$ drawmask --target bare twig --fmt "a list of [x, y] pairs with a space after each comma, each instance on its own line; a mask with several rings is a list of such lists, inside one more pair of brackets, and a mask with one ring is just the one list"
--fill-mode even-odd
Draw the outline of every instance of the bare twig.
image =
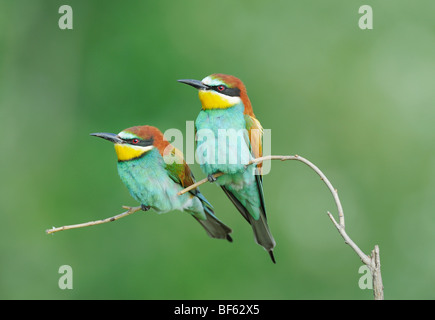
[[[189, 186], [177, 193], [177, 195], [181, 195], [190, 191], [197, 188], [198, 187], [203, 184], [207, 182], [209, 182], [208, 178], [205, 178]], [[219, 172], [212, 175], [215, 178], [217, 178], [223, 175], [223, 173], [221, 172]]]
[[127, 209], [127, 211], [112, 217], [100, 220], [83, 223], [79, 224], [63, 226], [58, 228], [54, 227], [46, 230], [46, 234], [51, 234], [60, 231], [85, 227], [92, 226], [109, 222], [115, 221], [122, 218], [134, 213], [143, 209], [139, 206], [140, 207], [133, 207], [123, 206], [124, 209]]
[[374, 294], [375, 300], [384, 300], [384, 291], [381, 273], [380, 255], [379, 250], [379, 246], [375, 244], [375, 248], [372, 252], [371, 259], [371, 266], [369, 267], [372, 275], [373, 287]]
[[[333, 197], [337, 207], [339, 219], [338, 223], [329, 211], [327, 213], [329, 217], [346, 243], [354, 250], [364, 264], [367, 265], [371, 272], [373, 285], [374, 297], [377, 300], [384, 300], [382, 279], [381, 275], [380, 264], [379, 248], [376, 244], [371, 256], [367, 256], [353, 241], [348, 235], [345, 230], [345, 220], [342, 205], [338, 195], [338, 191], [333, 186], [329, 180], [318, 167], [308, 160], [298, 155], [290, 156], [276, 156], [272, 155], [257, 158], [250, 161], [247, 166], [260, 163], [267, 160], [279, 160], [283, 161], [290, 160], [296, 160], [304, 163], [317, 173], [330, 191]], [[209, 181], [207, 178], [206, 178], [179, 192], [179, 195], [189, 191]], [[216, 178], [222, 175], [222, 173], [218, 173], [213, 175]]]
[[[352, 240], [345, 231], [345, 222], [343, 210], [338, 194], [337, 189], [335, 189], [329, 180], [318, 167], [306, 159], [298, 155], [290, 156], [276, 156], [272, 155], [257, 158], [250, 161], [246, 166], [247, 167], [251, 165], [260, 163], [269, 160], [279, 160], [283, 161], [290, 160], [296, 160], [304, 163], [317, 173], [330, 191], [333, 197], [337, 207], [339, 219], [338, 223], [329, 211], [327, 213], [329, 217], [346, 243], [354, 250], [364, 264], [367, 265], [371, 272], [373, 285], [374, 297], [377, 300], [383, 300], [384, 298], [383, 287], [380, 266], [379, 246], [377, 244], [372, 252], [371, 256], [367, 256]], [[46, 230], [47, 234], [65, 230], [79, 228], [101, 224], [117, 220], [138, 211], [142, 209], [141, 207], [124, 207], [127, 211], [118, 215], [105, 219], [79, 224], [60, 227]], [[181, 195], [194, 189], [205, 183], [209, 182], [209, 178], [205, 178], [186, 188], [179, 192], [178, 195]], [[220, 172], [213, 175], [214, 179], [220, 177], [224, 173]]]

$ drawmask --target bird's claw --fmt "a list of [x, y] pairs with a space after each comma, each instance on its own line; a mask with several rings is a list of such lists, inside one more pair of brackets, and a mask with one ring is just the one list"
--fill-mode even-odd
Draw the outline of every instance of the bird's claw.
[[150, 210], [151, 207], [150, 206], [146, 206], [142, 204], [141, 205], [141, 209], [146, 212], [146, 211]]
[[214, 183], [217, 179], [211, 174], [210, 173], [207, 177], [207, 178], [210, 183]]

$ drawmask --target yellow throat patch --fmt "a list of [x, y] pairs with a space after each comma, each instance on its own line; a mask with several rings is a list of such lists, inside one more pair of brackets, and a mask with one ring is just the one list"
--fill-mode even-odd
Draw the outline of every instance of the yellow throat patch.
[[135, 146], [127, 144], [116, 144], [114, 145], [118, 160], [119, 161], [126, 161], [131, 160], [137, 158], [141, 156], [146, 152], [152, 149], [153, 147], [154, 146], [143, 147], [139, 146]]
[[236, 97], [228, 97], [218, 93], [214, 91], [209, 91], [199, 90], [199, 98], [201, 102], [203, 110], [210, 109], [223, 109], [231, 107], [240, 102], [240, 98]]

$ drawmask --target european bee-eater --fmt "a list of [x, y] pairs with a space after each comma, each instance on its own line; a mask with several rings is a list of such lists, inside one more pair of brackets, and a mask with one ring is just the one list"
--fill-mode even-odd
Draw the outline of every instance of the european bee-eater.
[[[233, 76], [222, 74], [213, 74], [206, 77], [202, 81], [187, 79], [177, 80], [199, 90], [199, 98], [203, 107], [194, 123], [197, 134], [197, 157], [199, 150], [208, 150], [208, 154], [204, 158], [204, 162], [199, 164], [212, 182], [213, 173], [224, 172], [222, 176], [218, 177], [216, 181], [221, 187], [242, 215], [252, 226], [256, 242], [262, 246], [269, 252], [271, 259], [275, 263], [273, 252], [275, 241], [268, 227], [263, 192], [261, 169], [261, 165], [246, 167], [247, 162], [254, 158], [262, 156], [262, 142], [263, 128], [255, 116], [245, 87], [241, 80]], [[208, 134], [206, 139], [198, 139], [201, 130], [207, 130], [213, 133], [212, 138]], [[229, 132], [242, 132], [242, 134], [227, 134], [228, 139], [220, 139], [223, 130]], [[237, 161], [221, 161], [228, 156]]]
[[192, 172], [186, 163], [181, 152], [164, 139], [163, 135], [157, 128], [150, 126], [136, 126], [123, 130], [119, 134], [107, 133], [92, 133], [91, 135], [105, 139], [114, 143], [118, 161], [118, 172], [122, 181], [127, 187], [133, 198], [139, 202], [144, 212], [151, 208], [160, 214], [173, 210], [185, 211], [193, 216], [204, 228], [210, 237], [232, 241], [229, 234], [233, 231], [220, 221], [215, 215], [210, 204], [197, 188], [180, 196], [177, 193], [195, 182]]

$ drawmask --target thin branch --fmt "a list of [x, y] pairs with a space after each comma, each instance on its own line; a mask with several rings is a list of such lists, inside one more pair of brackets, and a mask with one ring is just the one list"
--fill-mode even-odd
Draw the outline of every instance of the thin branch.
[[341, 203], [339, 199], [338, 192], [333, 186], [329, 180], [318, 167], [308, 160], [298, 155], [293, 156], [268, 156], [260, 157], [250, 161], [249, 165], [262, 162], [266, 160], [279, 160], [283, 161], [290, 160], [296, 160], [302, 162], [307, 165], [312, 169], [319, 175], [321, 179], [327, 186], [332, 194], [336, 204], [338, 212], [340, 224], [344, 229], [345, 225], [345, 222], [343, 210]]
[[[380, 266], [379, 248], [376, 244], [371, 256], [367, 256], [354, 242], [348, 235], [345, 230], [345, 220], [342, 205], [338, 195], [338, 191], [333, 186], [329, 180], [318, 167], [308, 160], [298, 155], [290, 156], [280, 156], [270, 155], [272, 156], [267, 156], [256, 158], [250, 161], [246, 166], [247, 167], [253, 164], [257, 164], [267, 160], [279, 160], [283, 161], [290, 160], [297, 160], [307, 165], [319, 175], [321, 179], [326, 185], [330, 191], [333, 197], [337, 207], [339, 219], [338, 223], [329, 211], [327, 213], [329, 217], [346, 243], [354, 250], [364, 264], [368, 266], [371, 272], [373, 285], [374, 296], [376, 300], [384, 300], [382, 279], [381, 275]], [[206, 178], [179, 192], [179, 195], [183, 194], [209, 181], [210, 179]], [[216, 178], [222, 175], [222, 173], [217, 173], [212, 176]]]
[[360, 258], [362, 262], [368, 266], [370, 266], [371, 262], [371, 258], [363, 253], [359, 247], [355, 244], [347, 234], [344, 227], [338, 223], [336, 221], [330, 212], [328, 211], [327, 213], [331, 220], [333, 222], [341, 236], [342, 236], [346, 244], [348, 244], [357, 254]]
[[[246, 166], [259, 163], [268, 160], [279, 160], [283, 161], [290, 160], [297, 160], [303, 162], [315, 171], [319, 175], [321, 179], [327, 186], [331, 192], [336, 203], [339, 215], [340, 225], [345, 226], [344, 216], [342, 206], [340, 201], [338, 195], [337, 189], [334, 188], [327, 177], [325, 176], [319, 168], [312, 163], [306, 159], [298, 155], [290, 156], [281, 156], [271, 155], [269, 156], [259, 157], [254, 159], [249, 162]], [[205, 183], [209, 182], [209, 178], [204, 178], [179, 192], [178, 195], [181, 195], [194, 189]], [[214, 179], [220, 176], [224, 173], [220, 172], [213, 175]]]
[[78, 224], [64, 226], [56, 228], [56, 227], [51, 228], [46, 230], [46, 234], [51, 234], [57, 232], [65, 230], [80, 228], [97, 225], [106, 223], [118, 220], [136, 212], [143, 209], [139, 206], [140, 207], [133, 207], [123, 206], [124, 209], [127, 209], [127, 211], [109, 218]]
[[[181, 195], [199, 187], [201, 185], [205, 183], [209, 182], [209, 179], [207, 178], [205, 178], [189, 186], [177, 193], [177, 195]], [[215, 178], [217, 178], [223, 175], [225, 173], [219, 172], [212, 175]]]
[[384, 290], [381, 273], [380, 255], [379, 250], [379, 246], [375, 244], [375, 248], [372, 252], [371, 258], [372, 262], [372, 266], [370, 269], [372, 275], [373, 287], [373, 291], [375, 300], [384, 300]]
[[[327, 213], [329, 217], [346, 243], [354, 250], [364, 264], [368, 266], [371, 272], [373, 285], [374, 296], [376, 300], [384, 300], [383, 287], [380, 266], [380, 261], [379, 248], [376, 244], [371, 256], [367, 256], [352, 240], [345, 231], [345, 222], [343, 210], [338, 194], [337, 189], [335, 189], [329, 180], [320, 169], [308, 160], [298, 155], [290, 156], [279, 156], [269, 155], [251, 160], [246, 166], [247, 167], [253, 164], [257, 164], [267, 160], [279, 160], [283, 161], [290, 160], [297, 160], [307, 165], [319, 175], [321, 179], [326, 185], [332, 194], [338, 210], [339, 222], [336, 221], [332, 214], [328, 211]], [[46, 230], [47, 234], [65, 230], [86, 227], [105, 223], [115, 221], [121, 218], [125, 217], [142, 209], [141, 207], [124, 207], [127, 211], [112, 217], [100, 220], [79, 224], [65, 226]], [[205, 183], [209, 182], [209, 178], [205, 178], [186, 188], [179, 192], [178, 195], [181, 195], [194, 189]], [[214, 178], [218, 178], [225, 173], [220, 172], [213, 175]]]

